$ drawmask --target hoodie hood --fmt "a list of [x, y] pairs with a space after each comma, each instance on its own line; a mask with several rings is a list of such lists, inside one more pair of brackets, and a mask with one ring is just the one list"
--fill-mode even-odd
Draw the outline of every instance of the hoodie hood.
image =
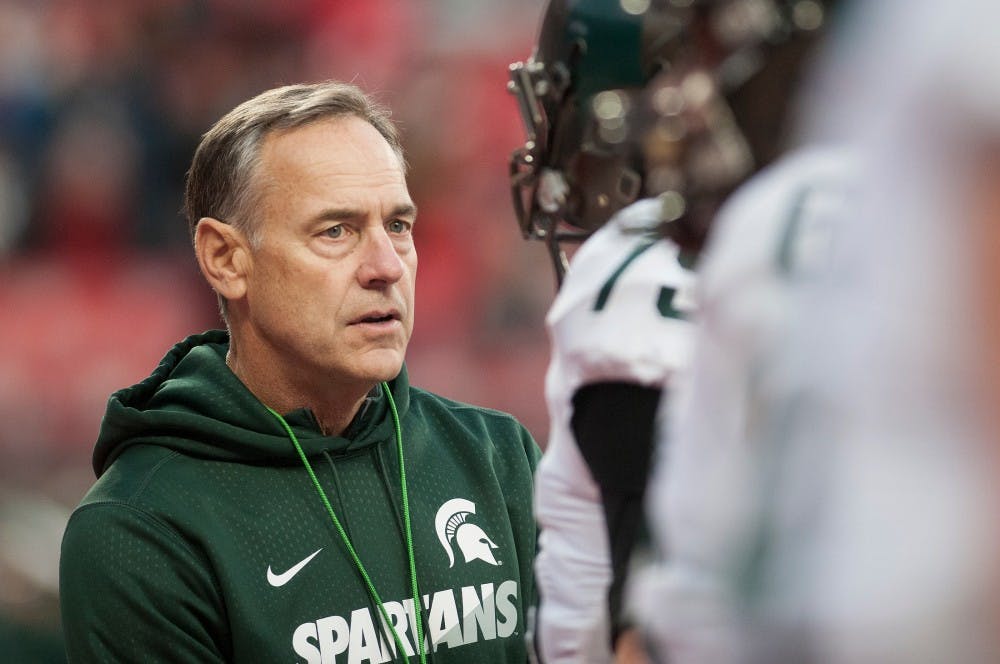
[[[134, 444], [158, 445], [198, 458], [279, 465], [301, 464], [298, 454], [279, 422], [230, 370], [224, 361], [229, 347], [228, 332], [215, 330], [187, 338], [172, 348], [149, 377], [135, 385], [115, 392], [110, 397], [93, 456], [93, 466], [98, 478], [124, 450]], [[308, 456], [326, 452], [337, 454], [352, 452], [392, 439], [394, 431], [387, 398], [377, 386], [342, 436], [327, 436], [323, 434], [313, 413], [306, 408], [283, 414]], [[404, 416], [409, 404], [407, 375], [405, 365], [399, 375], [389, 383], [400, 417]]]

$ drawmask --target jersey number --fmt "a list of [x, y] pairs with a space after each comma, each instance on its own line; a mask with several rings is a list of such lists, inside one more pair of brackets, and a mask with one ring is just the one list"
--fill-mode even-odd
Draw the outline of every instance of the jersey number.
[[[615, 285], [628, 266], [647, 250], [654, 245], [655, 241], [645, 242], [634, 249], [611, 275], [601, 288], [595, 301], [593, 311], [602, 311], [606, 306]], [[678, 289], [664, 285], [660, 290], [656, 304], [657, 311], [665, 318], [683, 319], [684, 315], [675, 305], [675, 298]]]

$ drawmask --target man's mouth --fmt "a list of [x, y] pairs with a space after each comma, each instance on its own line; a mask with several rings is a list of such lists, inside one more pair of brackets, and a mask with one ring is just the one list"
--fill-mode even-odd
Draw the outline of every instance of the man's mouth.
[[369, 312], [351, 321], [350, 325], [367, 324], [375, 324], [384, 323], [401, 319], [400, 315], [397, 311], [391, 310], [389, 311], [381, 311]]

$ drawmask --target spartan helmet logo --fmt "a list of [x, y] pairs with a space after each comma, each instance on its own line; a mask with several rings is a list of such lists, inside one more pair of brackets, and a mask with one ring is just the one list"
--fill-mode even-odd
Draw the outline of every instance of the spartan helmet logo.
[[478, 525], [467, 521], [468, 516], [476, 511], [475, 504], [467, 499], [455, 498], [444, 503], [439, 509], [435, 518], [435, 528], [437, 535], [449, 558], [449, 567], [453, 567], [455, 562], [452, 544], [453, 539], [457, 543], [466, 563], [478, 559], [495, 566], [502, 564], [495, 557], [493, 551], [499, 548]]

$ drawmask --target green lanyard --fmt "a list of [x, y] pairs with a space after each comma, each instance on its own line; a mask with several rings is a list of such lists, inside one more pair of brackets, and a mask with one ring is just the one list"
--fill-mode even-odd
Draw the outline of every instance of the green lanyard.
[[[380, 384], [387, 397], [393, 419], [399, 459], [402, 502], [405, 537], [416, 626], [416, 642], [421, 664], [426, 664], [426, 654], [424, 648], [424, 631], [422, 621], [416, 572], [402, 440], [401, 427], [396, 406], [388, 385], [384, 382]], [[401, 639], [390, 619], [379, 595], [345, 530], [340, 522], [298, 440], [291, 428], [280, 414], [267, 406], [268, 411], [280, 422], [292, 442], [310, 477], [334, 525], [364, 581], [370, 595], [381, 613], [384, 623], [390, 629], [399, 653], [405, 658], [405, 649]]]

